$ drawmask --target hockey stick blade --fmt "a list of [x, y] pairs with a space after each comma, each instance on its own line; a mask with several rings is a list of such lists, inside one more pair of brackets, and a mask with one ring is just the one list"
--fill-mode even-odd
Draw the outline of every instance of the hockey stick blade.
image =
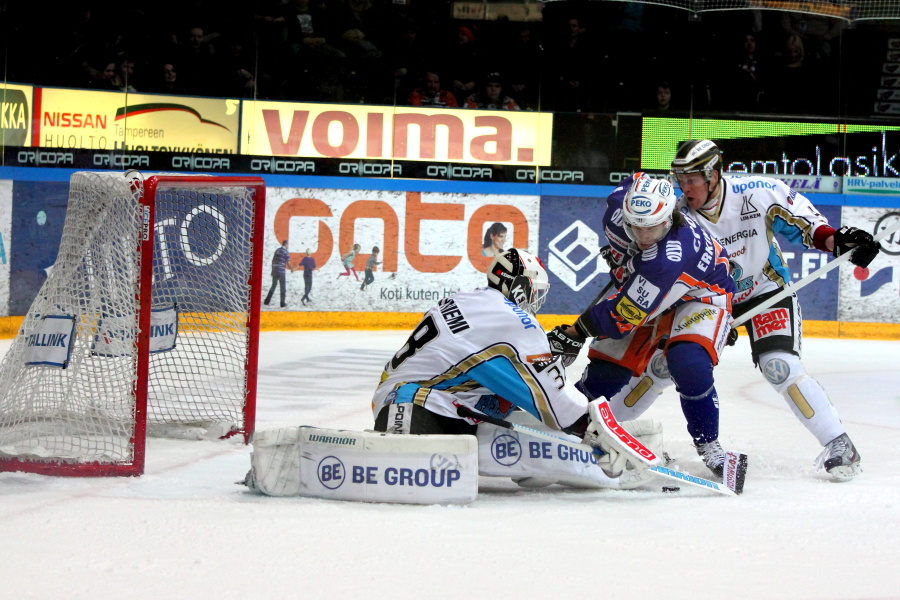
[[653, 466], [648, 469], [659, 476], [707, 489], [729, 496], [736, 496], [740, 493], [730, 489], [725, 485], [711, 480], [681, 472], [664, 466]]
[[622, 427], [615, 418], [607, 399], [599, 399], [589, 403], [589, 412], [591, 420], [602, 426], [606, 434], [621, 448], [625, 450], [628, 455], [648, 466], [657, 466], [661, 463], [659, 457]]
[[[457, 414], [461, 417], [468, 418], [525, 434], [559, 443], [580, 450], [596, 454], [602, 454], [601, 450], [590, 445], [572, 441], [561, 436], [517, 424], [481, 413], [465, 406], [457, 406]], [[648, 469], [657, 475], [664, 478], [677, 480], [683, 483], [710, 490], [724, 495], [735, 496], [735, 492], [729, 489], [722, 484], [665, 467], [655, 466]]]
[[748, 460], [747, 455], [733, 452], [726, 452], [726, 459], [723, 470], [723, 484], [729, 489], [738, 495], [743, 492], [744, 482], [748, 465]]

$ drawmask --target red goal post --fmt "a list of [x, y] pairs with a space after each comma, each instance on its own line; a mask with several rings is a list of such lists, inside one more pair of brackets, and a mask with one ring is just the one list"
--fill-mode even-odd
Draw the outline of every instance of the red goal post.
[[265, 183], [258, 177], [183, 175], [165, 174], [146, 176], [133, 172], [78, 172], [71, 176], [65, 224], [57, 258], [0, 367], [0, 470], [74, 476], [140, 475], [144, 469], [147, 436], [205, 439], [242, 435], [246, 444], [254, 428], [265, 195]]

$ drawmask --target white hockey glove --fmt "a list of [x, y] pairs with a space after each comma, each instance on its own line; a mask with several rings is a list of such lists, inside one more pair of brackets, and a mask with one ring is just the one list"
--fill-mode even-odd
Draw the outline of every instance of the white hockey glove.
[[592, 421], [588, 423], [583, 442], [600, 449], [604, 454], [598, 458], [598, 464], [607, 476], [614, 478], [620, 477], [623, 473], [626, 467], [627, 461], [627, 456], [621, 449], [618, 443], [614, 441], [596, 421]]
[[[622, 422], [622, 424], [634, 437], [659, 456], [664, 456], [663, 435], [663, 429], [660, 421], [649, 419]], [[640, 486], [655, 478], [650, 470], [643, 463], [635, 465], [630, 459], [626, 464], [626, 468], [619, 478], [619, 489], [632, 489]]]

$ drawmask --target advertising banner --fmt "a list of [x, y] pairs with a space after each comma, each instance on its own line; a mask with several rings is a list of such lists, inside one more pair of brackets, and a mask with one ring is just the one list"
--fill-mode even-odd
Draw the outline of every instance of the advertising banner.
[[[602, 229], [602, 217], [606, 208], [605, 199], [543, 196], [541, 206], [541, 239], [540, 256], [545, 259], [551, 282], [551, 290], [543, 312], [550, 314], [579, 314], [585, 310], [609, 281], [608, 267], [599, 253], [599, 248], [608, 243]], [[802, 305], [804, 318], [816, 320], [836, 320], [838, 292], [838, 274], [833, 271], [820, 280], [810, 284], [798, 293]], [[792, 280], [799, 280], [831, 260], [831, 254], [809, 249], [778, 237], [779, 245], [791, 271]], [[840, 226], [840, 206], [823, 206], [820, 210], [832, 225]]]
[[[539, 197], [527, 196], [285, 188], [267, 189], [264, 279], [264, 310], [299, 310], [381, 312], [422, 312], [453, 293], [486, 285], [486, 272], [495, 248], [536, 247], [539, 234]], [[282, 288], [276, 252], [285, 243], [290, 256]]]
[[0, 316], [9, 315], [10, 269], [10, 252], [12, 208], [12, 196], [13, 182], [9, 180], [0, 180]]
[[584, 311], [609, 281], [609, 268], [599, 252], [600, 248], [608, 243], [603, 231], [602, 218], [606, 208], [605, 198], [544, 196], [541, 200], [540, 255], [545, 262], [550, 280], [551, 288], [542, 312], [549, 314], [577, 315]]
[[32, 86], [23, 86], [4, 83], [0, 83], [0, 146], [25, 146], [30, 144], [31, 140], [32, 110], [31, 111]]
[[243, 101], [242, 106], [242, 153], [261, 156], [323, 157], [356, 160], [398, 160], [507, 165], [551, 165], [553, 117], [551, 113], [516, 111], [452, 110], [430, 108], [351, 105], [305, 104], [265, 101]]
[[29, 182], [15, 181], [12, 190], [12, 203], [3, 205], [11, 206], [11, 239], [9, 251], [9, 278], [5, 286], [9, 291], [9, 315], [25, 315], [56, 261], [68, 204], [68, 182]]
[[[239, 100], [65, 89], [36, 88], [34, 98], [35, 119], [32, 145], [47, 148], [117, 150], [133, 152], [173, 152], [185, 154], [237, 154], [239, 130]], [[111, 163], [105, 168], [119, 168], [126, 166]]]
[[722, 150], [725, 169], [729, 172], [788, 176], [799, 175], [819, 177], [900, 177], [900, 126], [884, 124], [871, 125], [840, 122], [806, 122], [765, 120], [713, 119], [678, 119], [649, 117], [644, 119], [641, 152], [641, 168], [655, 170], [667, 170], [679, 145], [687, 139], [712, 139]]
[[[863, 322], [900, 323], [900, 233], [896, 232], [881, 242], [882, 251], [867, 268], [856, 267], [848, 263], [840, 267], [840, 307], [837, 319], [841, 321]], [[900, 210], [851, 207], [844, 207], [843, 212], [844, 222], [877, 235], [877, 234], [900, 221]]]

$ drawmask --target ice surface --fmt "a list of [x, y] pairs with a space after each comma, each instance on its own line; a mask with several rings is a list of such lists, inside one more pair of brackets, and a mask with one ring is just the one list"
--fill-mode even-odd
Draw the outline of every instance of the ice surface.
[[[744, 495], [734, 499], [683, 486], [678, 493], [663, 493], [659, 487], [634, 491], [581, 491], [557, 487], [526, 491], [509, 482], [483, 479], [478, 499], [465, 507], [382, 505], [257, 496], [235, 483], [248, 471], [250, 449], [234, 441], [148, 440], [146, 475], [139, 478], [73, 479], [0, 472], [0, 530], [6, 547], [0, 565], [0, 598], [77, 599], [253, 599], [306, 598], [419, 599], [584, 598], [599, 599], [900, 599], [900, 347], [898, 342], [805, 339], [804, 364], [829, 392], [862, 456], [864, 473], [853, 482], [838, 484], [813, 468], [820, 446], [752, 366], [745, 336], [726, 355], [715, 372], [721, 405], [722, 445], [751, 456]], [[279, 332], [262, 334], [257, 427], [261, 429], [300, 424], [332, 428], [371, 428], [370, 397], [385, 361], [401, 346], [409, 332], [352, 332]], [[683, 470], [707, 476], [690, 444], [675, 392], [669, 389], [646, 415], [664, 423], [667, 449]], [[582, 357], [569, 371], [577, 377], [585, 363]]]

